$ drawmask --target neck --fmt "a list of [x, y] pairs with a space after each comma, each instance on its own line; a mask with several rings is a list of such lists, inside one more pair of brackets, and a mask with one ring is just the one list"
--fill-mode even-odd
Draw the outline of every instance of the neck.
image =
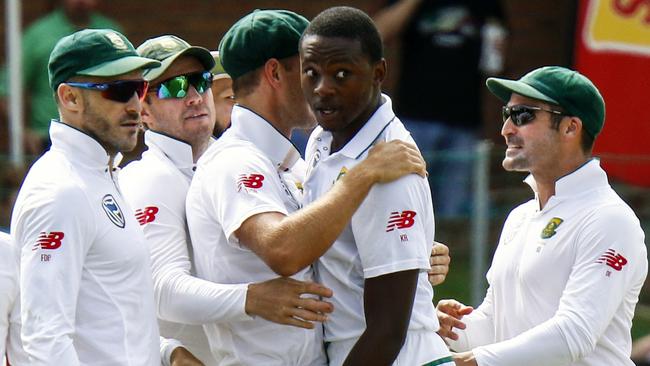
[[335, 153], [344, 147], [360, 130], [364, 126], [383, 103], [383, 99], [379, 93], [378, 93], [373, 102], [353, 121], [349, 125], [338, 131], [332, 131], [331, 153]]
[[238, 98], [237, 103], [246, 108], [256, 113], [270, 123], [281, 133], [288, 139], [290, 139], [293, 127], [282, 118], [280, 104], [276, 103], [274, 98], [267, 96], [258, 88], [256, 91], [242, 98]]
[[590, 157], [582, 157], [580, 158], [566, 161], [560, 164], [560, 169], [558, 169], [554, 172], [545, 174], [540, 172], [531, 172], [536, 184], [540, 209], [544, 208], [548, 201], [555, 193], [556, 182], [563, 177], [568, 175], [574, 172], [583, 165], [589, 161]]

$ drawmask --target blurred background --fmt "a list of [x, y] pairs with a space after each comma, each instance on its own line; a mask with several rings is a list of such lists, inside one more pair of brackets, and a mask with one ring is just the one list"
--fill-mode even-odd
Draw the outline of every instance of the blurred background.
[[[468, 304], [479, 305], [486, 285], [484, 277], [506, 215], [513, 207], [533, 197], [521, 174], [507, 173], [501, 167], [504, 145], [500, 135], [502, 103], [488, 93], [484, 85], [485, 78], [491, 76], [518, 78], [532, 69], [546, 65], [559, 65], [577, 69], [594, 81], [606, 99], [607, 113], [604, 131], [596, 141], [595, 153], [610, 176], [610, 183], [637, 214], [646, 233], [650, 233], [650, 111], [647, 101], [650, 95], [650, 2], [631, 0], [550, 0], [543, 1], [497, 0], [454, 1], [442, 0], [271, 1], [267, 0], [51, 0], [5, 1], [0, 9], [0, 59], [5, 66], [0, 82], [0, 228], [8, 230], [13, 201], [27, 169], [48, 145], [46, 131], [49, 118], [38, 117], [49, 113], [37, 90], [48, 77], [43, 67], [59, 32], [74, 31], [75, 24], [113, 24], [125, 34], [136, 47], [146, 39], [163, 34], [176, 34], [191, 43], [215, 50], [225, 31], [238, 19], [255, 8], [282, 8], [296, 11], [309, 19], [329, 6], [346, 5], [360, 8], [375, 18], [384, 37], [389, 73], [384, 89], [393, 98], [399, 116], [404, 120], [432, 121], [452, 129], [441, 135], [442, 143], [435, 146], [418, 142], [428, 162], [436, 215], [436, 239], [450, 246], [453, 260], [448, 280], [436, 289], [436, 298], [454, 297]], [[634, 339], [650, 333], [650, 289], [646, 285], [637, 308], [633, 331]], [[459, 148], [445, 144], [467, 132], [471, 142]], [[399, 7], [409, 2], [420, 4], [410, 13], [400, 13]], [[22, 103], [10, 97], [23, 79]], [[19, 58], [20, 44], [30, 56]], [[296, 142], [299, 146], [304, 138], [296, 135]], [[427, 51], [418, 42], [429, 43]]]

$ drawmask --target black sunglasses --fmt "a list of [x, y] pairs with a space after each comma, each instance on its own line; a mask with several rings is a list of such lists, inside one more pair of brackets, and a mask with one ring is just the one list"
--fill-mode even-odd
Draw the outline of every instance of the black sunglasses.
[[180, 75], [165, 80], [148, 90], [151, 92], [157, 92], [157, 98], [162, 99], [176, 98], [180, 99], [183, 98], [187, 95], [190, 85], [194, 87], [199, 94], [202, 94], [211, 87], [213, 80], [213, 74], [208, 71], [201, 71], [203, 72], [198, 72]]
[[137, 94], [138, 98], [142, 100], [147, 91], [148, 86], [148, 82], [144, 80], [119, 80], [117, 81], [102, 83], [78, 82], [66, 82], [67, 85], [84, 89], [96, 90], [101, 91], [102, 97], [114, 101], [125, 103], [129, 101], [133, 97], [134, 93]]
[[564, 113], [556, 110], [552, 110], [534, 106], [519, 105], [509, 106], [502, 106], [502, 117], [504, 124], [509, 117], [514, 125], [518, 127], [525, 125], [531, 122], [535, 119], [535, 111], [544, 111], [558, 115], [565, 115]]

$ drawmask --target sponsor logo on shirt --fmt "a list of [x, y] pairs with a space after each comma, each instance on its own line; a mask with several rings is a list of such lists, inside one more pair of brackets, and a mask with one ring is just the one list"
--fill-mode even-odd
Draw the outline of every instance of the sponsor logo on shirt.
[[237, 182], [238, 189], [238, 193], [242, 188], [257, 189], [261, 188], [263, 186], [263, 182], [265, 178], [262, 174], [251, 174], [247, 175], [245, 174], [241, 174]]
[[32, 250], [34, 251], [39, 249], [50, 250], [54, 250], [59, 248], [62, 244], [62, 240], [65, 236], [63, 232], [58, 232], [52, 231], [54, 232], [41, 232], [38, 237], [37, 242], [33, 246]]
[[137, 209], [135, 213], [135, 216], [138, 222], [141, 226], [154, 221], [159, 210], [157, 207], [153, 206], [148, 206], [142, 209]]
[[542, 230], [541, 235], [541, 239], [546, 239], [550, 238], [556, 234], [556, 229], [562, 224], [563, 220], [563, 219], [557, 217], [553, 217], [547, 224], [546, 227]]
[[386, 229], [386, 232], [390, 232], [396, 229], [404, 229], [412, 227], [415, 222], [414, 217], [416, 216], [416, 212], [408, 210], [406, 210], [401, 212], [401, 213], [397, 211], [391, 212]]
[[107, 215], [110, 221], [117, 226], [121, 228], [125, 228], [125, 219], [123, 214], [117, 202], [111, 194], [108, 194], [103, 197], [102, 202], [102, 207], [104, 211]]
[[598, 263], [603, 263], [617, 271], [621, 271], [624, 266], [628, 263], [627, 259], [619, 253], [614, 250], [610, 248], [595, 262]]

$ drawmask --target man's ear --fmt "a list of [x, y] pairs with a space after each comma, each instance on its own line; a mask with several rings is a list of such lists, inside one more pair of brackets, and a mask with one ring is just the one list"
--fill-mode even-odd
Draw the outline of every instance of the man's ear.
[[569, 121], [565, 126], [563, 129], [563, 133], [568, 136], [572, 137], [576, 137], [580, 138], [582, 132], [583, 126], [582, 120], [579, 117], [575, 116], [570, 116], [568, 117], [567, 117]]
[[374, 72], [374, 80], [377, 85], [381, 85], [385, 79], [387, 71], [387, 65], [386, 60], [383, 58], [375, 64], [373, 74]]
[[274, 58], [270, 58], [272, 59], [267, 60], [263, 67], [263, 78], [275, 89], [280, 86], [280, 61]]
[[65, 109], [70, 111], [77, 112], [81, 111], [83, 108], [83, 96], [78, 88], [74, 88], [65, 83], [61, 83], [57, 88], [57, 96], [60, 106]]

